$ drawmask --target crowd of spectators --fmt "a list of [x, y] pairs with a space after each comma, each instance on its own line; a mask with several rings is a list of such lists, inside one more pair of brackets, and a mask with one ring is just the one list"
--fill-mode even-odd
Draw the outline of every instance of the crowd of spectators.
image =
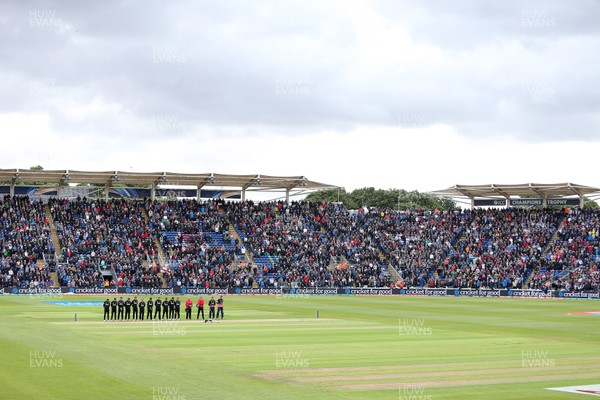
[[[255, 279], [263, 286], [315, 287], [372, 286], [388, 286], [390, 282], [389, 277], [384, 274], [382, 268], [382, 257], [371, 236], [367, 233], [368, 227], [338, 204], [326, 203], [293, 202], [289, 204], [282, 202], [259, 202], [229, 203], [227, 212], [232, 222], [245, 238], [244, 244], [255, 259], [264, 258], [271, 261], [264, 263], [255, 273]], [[337, 261], [344, 259], [346, 263]]]
[[54, 253], [54, 248], [51, 241], [51, 231], [49, 223], [45, 215], [45, 206], [43, 202], [35, 200], [31, 201], [27, 196], [18, 197], [6, 195], [0, 202], [0, 285], [4, 286], [31, 287], [44, 287], [53, 285], [50, 275], [50, 265], [38, 264], [37, 260], [43, 260], [44, 253]]
[[239, 242], [231, 235], [229, 217], [222, 208], [225, 203], [221, 201], [210, 200], [205, 202], [199, 202], [195, 200], [184, 200], [162, 202], [150, 201], [146, 203], [150, 220], [150, 225], [156, 234], [161, 245], [165, 252], [171, 268], [165, 272], [164, 277], [168, 287], [215, 287], [242, 286], [242, 282], [251, 285], [247, 275], [240, 271], [234, 273], [232, 266], [236, 254], [242, 254]]
[[399, 265], [404, 272], [404, 284], [411, 286], [479, 288], [522, 288], [528, 276], [535, 270], [550, 239], [563, 216], [561, 210], [487, 209], [477, 209], [458, 212], [414, 212], [398, 213], [387, 219], [387, 224], [381, 228], [380, 244], [392, 258], [394, 264]]
[[[74, 200], [50, 199], [48, 204], [60, 243], [57, 274], [61, 285], [75, 287], [119, 286], [156, 287], [165, 284], [171, 287], [364, 287], [391, 287], [533, 288], [545, 290], [597, 290], [600, 284], [599, 263], [600, 211], [591, 209], [481, 209], [457, 211], [386, 210], [373, 208], [348, 211], [339, 203], [305, 202], [226, 202], [221, 200], [135, 201], [78, 198]], [[49, 281], [48, 269], [35, 265], [44, 252], [52, 252], [51, 229], [41, 202], [23, 197], [6, 196], [1, 204], [0, 219], [0, 277], [4, 286], [47, 285]], [[162, 251], [166, 257], [166, 267], [157, 255]], [[398, 272], [399, 278], [392, 278], [390, 268]], [[101, 271], [113, 271], [111, 278]]]
[[569, 213], [558, 226], [557, 237], [551, 244], [541, 262], [540, 271], [533, 276], [529, 286], [546, 290], [550, 289], [571, 291], [576, 290], [592, 290], [600, 287], [600, 274], [598, 270], [598, 264], [600, 260], [599, 240], [600, 228], [600, 210], [585, 210], [573, 209]]
[[[144, 203], [136, 201], [88, 199], [79, 197], [74, 200], [50, 199], [48, 203], [60, 243], [59, 263], [69, 265], [58, 272], [61, 285], [90, 286], [108, 286], [145, 287], [160, 286], [159, 267], [147, 261], [156, 257], [157, 251], [153, 233], [143, 217]], [[112, 279], [105, 279], [98, 272], [98, 267], [111, 269], [114, 273]]]

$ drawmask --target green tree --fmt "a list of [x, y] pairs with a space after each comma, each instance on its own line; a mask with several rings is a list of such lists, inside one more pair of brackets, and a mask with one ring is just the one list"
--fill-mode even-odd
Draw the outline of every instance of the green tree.
[[584, 197], [584, 203], [583, 208], [590, 209], [596, 209], [600, 208], [600, 207], [597, 202], [586, 197]]
[[456, 204], [452, 199], [446, 198], [440, 198], [427, 194], [416, 191], [409, 192], [405, 190], [397, 189], [390, 189], [386, 190], [369, 187], [357, 189], [349, 193], [343, 188], [316, 192], [312, 193], [306, 197], [306, 201], [325, 201], [329, 202], [338, 201], [342, 202], [347, 209], [357, 209], [364, 206], [369, 207], [376, 207], [390, 209], [399, 209], [401, 210], [418, 208], [428, 210], [438, 209], [443, 210], [453, 210], [458, 208]]

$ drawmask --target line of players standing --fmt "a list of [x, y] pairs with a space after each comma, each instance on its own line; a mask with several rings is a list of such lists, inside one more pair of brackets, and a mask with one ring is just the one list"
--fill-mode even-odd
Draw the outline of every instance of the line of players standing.
[[[145, 302], [143, 298], [138, 301], [137, 296], [132, 299], [127, 298], [125, 301], [122, 296], [117, 300], [116, 296], [111, 302], [108, 298], [103, 302], [104, 316], [104, 321], [113, 320], [144, 320], [145, 314], [147, 320], [176, 319], [180, 319], [181, 303], [178, 297], [169, 299], [166, 297], [162, 301], [159, 296], [154, 302], [151, 297]], [[222, 295], [216, 301], [212, 295], [208, 303], [209, 309], [209, 319], [223, 319], [224, 315], [224, 301]], [[196, 305], [197, 311], [197, 320], [202, 314], [202, 319], [205, 320], [204, 307], [205, 301], [201, 296], [197, 301]], [[185, 319], [192, 319], [192, 309], [193, 303], [189, 296], [185, 303], [185, 310], [186, 314]]]

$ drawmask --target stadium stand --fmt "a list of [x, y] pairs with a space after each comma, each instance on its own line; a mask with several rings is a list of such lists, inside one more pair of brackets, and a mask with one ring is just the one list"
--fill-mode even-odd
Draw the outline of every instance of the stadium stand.
[[[276, 287], [283, 286], [298, 287], [389, 286], [389, 280], [383, 274], [377, 251], [370, 235], [363, 235], [368, 229], [362, 222], [368, 222], [351, 215], [338, 204], [295, 202], [288, 204], [281, 202], [267, 202], [255, 204], [251, 202], [230, 204], [229, 211], [232, 221], [241, 234], [256, 263], [254, 279], [263, 287]], [[335, 262], [343, 258], [351, 260], [347, 264]]]
[[17, 197], [5, 196], [0, 203], [0, 281], [2, 286], [31, 287], [48, 287], [54, 284], [50, 277], [51, 266], [41, 262], [44, 253], [55, 252], [50, 237], [49, 223], [45, 217], [44, 204], [39, 201], [30, 201], [28, 197]]
[[394, 242], [384, 241], [382, 244], [401, 267], [410, 286], [478, 288], [522, 288], [526, 279], [534, 269], [552, 235], [561, 216], [560, 211], [528, 211], [520, 209], [509, 209], [505, 210], [468, 210], [460, 213], [450, 212], [411, 212], [398, 215], [399, 220], [393, 222], [385, 228], [388, 236], [391, 232], [401, 239]]
[[[78, 198], [74, 201], [51, 199], [49, 205], [61, 248], [58, 262], [60, 266], [58, 274], [62, 286], [77, 287], [105, 286], [148, 287], [160, 286], [159, 269], [144, 263], [156, 254], [153, 232], [145, 223], [142, 216], [143, 203], [120, 200], [107, 201], [95, 199]], [[104, 267], [111, 268], [113, 279], [105, 279], [100, 270]]]
[[163, 202], [148, 201], [146, 205], [150, 221], [150, 226], [158, 237], [160, 243], [169, 260], [170, 269], [165, 272], [165, 279], [169, 287], [179, 286], [194, 287], [216, 287], [241, 286], [241, 280], [247, 280], [243, 273], [234, 273], [231, 267], [236, 253], [240, 253], [239, 243], [230, 235], [228, 217], [221, 209], [224, 203], [220, 201], [199, 202], [195, 200], [183, 200]]
[[[599, 210], [521, 208], [499, 209], [479, 209], [449, 212], [441, 211], [362, 209], [353, 212], [336, 203], [282, 202], [226, 202], [222, 200], [134, 201], [77, 198], [73, 200], [50, 199], [48, 204], [60, 243], [57, 271], [61, 286], [78, 287], [123, 286], [128, 287], [160, 287], [164, 282], [171, 287], [291, 287], [399, 287], [520, 288], [578, 290], [598, 290], [600, 282], [598, 269], [599, 251], [600, 214]], [[1, 204], [0, 224], [0, 275], [3, 286], [50, 285], [49, 266], [38, 266], [44, 252], [54, 252], [50, 238], [51, 223], [45, 218], [43, 203], [24, 197], [6, 196]], [[159, 265], [157, 255], [161, 250], [167, 256], [164, 264]]]
[[596, 210], [584, 210], [574, 209], [565, 217], [558, 227], [555, 237], [541, 263], [540, 271], [532, 278], [531, 287], [543, 289], [586, 290], [597, 290], [600, 283], [600, 275], [598, 271], [598, 264], [600, 260], [599, 241], [598, 237], [600, 226], [600, 213]]

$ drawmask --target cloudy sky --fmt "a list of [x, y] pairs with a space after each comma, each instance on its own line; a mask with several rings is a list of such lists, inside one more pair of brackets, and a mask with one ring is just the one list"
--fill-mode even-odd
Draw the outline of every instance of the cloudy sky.
[[600, 147], [600, 4], [597, 0], [559, 1], [398, 1], [323, 0], [281, 1], [204, 0], [146, 1], [5, 1], [0, 2], [0, 125], [2, 153], [0, 168], [25, 168], [40, 164], [46, 169], [112, 170], [287, 175], [304, 175], [309, 179], [353, 189], [367, 186], [427, 191], [458, 184], [571, 182], [600, 187], [598, 160]]

